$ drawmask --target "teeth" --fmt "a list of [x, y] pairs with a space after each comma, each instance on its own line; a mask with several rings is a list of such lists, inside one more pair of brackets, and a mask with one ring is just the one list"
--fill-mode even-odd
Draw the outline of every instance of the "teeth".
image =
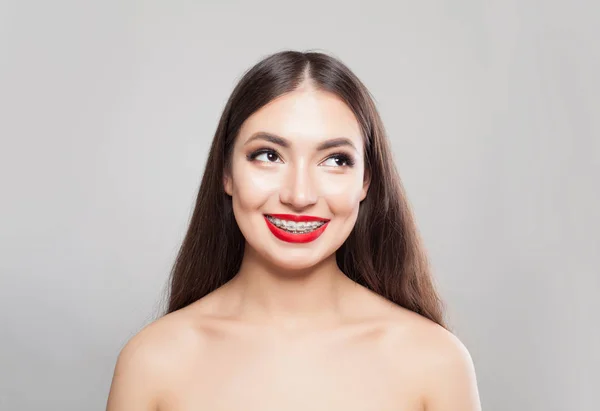
[[326, 223], [321, 221], [309, 222], [296, 222], [274, 218], [270, 216], [266, 216], [272, 223], [278, 227], [290, 232], [295, 233], [306, 233], [314, 230], [320, 227]]

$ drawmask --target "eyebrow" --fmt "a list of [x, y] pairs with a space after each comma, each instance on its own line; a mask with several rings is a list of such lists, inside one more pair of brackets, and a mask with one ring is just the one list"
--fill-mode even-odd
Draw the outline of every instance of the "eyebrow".
[[[267, 141], [285, 148], [289, 148], [291, 144], [288, 140], [280, 136], [271, 133], [265, 132], [256, 132], [245, 142], [245, 146], [246, 145], [255, 140], [262, 140]], [[317, 150], [320, 151], [326, 150], [332, 148], [344, 146], [348, 146], [358, 151], [356, 147], [352, 141], [348, 138], [344, 137], [338, 137], [327, 140], [323, 142], [317, 146]]]

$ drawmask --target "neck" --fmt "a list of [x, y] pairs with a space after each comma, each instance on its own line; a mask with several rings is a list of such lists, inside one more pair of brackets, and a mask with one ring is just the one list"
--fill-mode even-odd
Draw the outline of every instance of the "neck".
[[335, 253], [315, 266], [301, 270], [294, 271], [272, 265], [247, 246], [239, 272], [228, 284], [229, 291], [236, 315], [257, 320], [264, 320], [284, 326], [297, 327], [307, 324], [335, 321], [341, 314], [341, 298], [345, 293], [344, 289], [354, 283], [344, 275], [336, 264]]

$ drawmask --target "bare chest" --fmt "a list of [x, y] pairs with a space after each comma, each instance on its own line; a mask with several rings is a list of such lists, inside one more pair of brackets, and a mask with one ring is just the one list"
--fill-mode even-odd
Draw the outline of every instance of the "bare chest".
[[309, 342], [283, 346], [252, 344], [231, 344], [223, 343], [214, 346], [204, 355], [191, 359], [184, 373], [171, 386], [161, 411], [282, 411], [333, 410], [356, 411], [421, 411], [418, 388], [407, 372], [403, 372], [397, 361], [392, 361], [375, 346], [366, 343], [346, 344], [317, 344]]

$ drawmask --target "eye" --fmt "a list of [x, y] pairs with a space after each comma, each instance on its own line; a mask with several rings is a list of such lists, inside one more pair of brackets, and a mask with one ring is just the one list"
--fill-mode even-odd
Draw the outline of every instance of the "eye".
[[252, 153], [247, 156], [248, 160], [253, 161], [253, 160], [262, 162], [273, 163], [278, 162], [282, 162], [278, 154], [275, 150], [269, 149], [261, 149]]
[[340, 154], [335, 154], [326, 159], [322, 164], [329, 167], [351, 167], [354, 165], [354, 161], [348, 154], [338, 153]]

